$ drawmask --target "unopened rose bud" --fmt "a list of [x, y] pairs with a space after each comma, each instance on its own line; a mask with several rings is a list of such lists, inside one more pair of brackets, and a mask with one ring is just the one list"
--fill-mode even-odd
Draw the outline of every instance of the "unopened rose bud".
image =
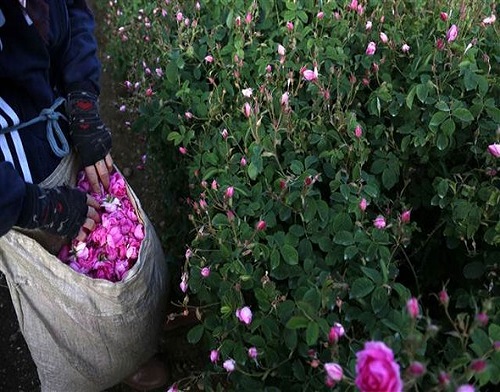
[[440, 385], [444, 387], [446, 387], [450, 384], [451, 380], [451, 378], [449, 374], [443, 371], [441, 371], [438, 376], [438, 380]]
[[210, 275], [211, 271], [210, 267], [203, 267], [200, 272], [201, 276], [205, 278], [208, 278]]
[[476, 359], [471, 362], [470, 366], [469, 366], [471, 370], [477, 373], [481, 373], [484, 372], [487, 366], [487, 362], [485, 360], [481, 359]]
[[248, 350], [248, 354], [249, 358], [253, 359], [257, 358], [258, 354], [258, 351], [256, 347], [250, 347]]
[[215, 350], [211, 350], [210, 355], [210, 360], [212, 363], [216, 363], [218, 361], [219, 357], [219, 351], [214, 349]]
[[413, 297], [408, 300], [406, 305], [407, 311], [411, 318], [416, 319], [419, 314], [419, 307], [418, 300], [414, 297]]
[[378, 215], [373, 222], [374, 227], [378, 229], [384, 229], [386, 226], [386, 222], [385, 218], [381, 215]]
[[362, 137], [363, 132], [361, 126], [358, 124], [355, 129], [354, 131], [355, 137], [359, 139], [360, 138]]
[[234, 193], [234, 187], [231, 186], [227, 188], [225, 192], [225, 197], [229, 199], [233, 197]]
[[440, 303], [444, 306], [447, 306], [449, 302], [449, 296], [446, 290], [444, 289], [442, 289], [439, 293], [439, 299]]
[[264, 220], [260, 220], [256, 225], [256, 230], [259, 231], [264, 231], [266, 229], [267, 225], [265, 221]]
[[406, 210], [401, 213], [401, 217], [400, 218], [402, 223], [406, 224], [410, 222], [411, 218], [411, 210]]
[[412, 377], [419, 377], [425, 374], [426, 370], [426, 369], [425, 365], [420, 362], [416, 361], [415, 361], [411, 363], [408, 369], [409, 372]]
[[487, 314], [483, 312], [479, 313], [478, 313], [475, 318], [476, 320], [480, 325], [484, 327], [485, 326], [488, 324], [489, 318]]

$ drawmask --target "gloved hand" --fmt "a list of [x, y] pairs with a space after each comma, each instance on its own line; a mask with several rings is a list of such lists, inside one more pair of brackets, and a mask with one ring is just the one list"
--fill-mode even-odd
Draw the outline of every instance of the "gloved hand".
[[48, 189], [42, 188], [36, 185], [30, 184], [26, 184], [26, 191], [22, 210], [16, 226], [28, 229], [42, 229], [61, 236], [66, 236], [72, 239], [76, 237], [80, 240], [84, 240], [87, 234], [82, 228], [84, 227], [91, 231], [100, 219], [96, 209], [100, 208], [96, 200], [77, 189], [64, 186]]
[[90, 92], [77, 90], [69, 93], [67, 99], [67, 110], [69, 118], [70, 130], [70, 135], [73, 143], [81, 159], [83, 166], [86, 167], [93, 165], [97, 162], [102, 160], [106, 157], [110, 150], [112, 145], [110, 130], [105, 126], [101, 120], [98, 109], [98, 96]]

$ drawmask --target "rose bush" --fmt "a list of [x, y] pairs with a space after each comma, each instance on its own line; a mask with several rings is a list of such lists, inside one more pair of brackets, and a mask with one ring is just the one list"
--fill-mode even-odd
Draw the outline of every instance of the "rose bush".
[[[498, 150], [500, 131], [497, 3], [490, 1], [291, 1], [136, 1], [126, 5], [109, 2], [108, 22], [117, 34], [108, 47], [111, 63], [124, 84], [124, 104], [138, 118], [133, 127], [147, 136], [152, 155], [165, 166], [167, 194], [175, 194], [172, 210], [187, 212], [165, 235], [186, 245], [177, 255], [183, 259], [179, 306], [202, 316], [203, 322], [188, 332], [189, 341], [206, 343], [207, 370], [182, 383], [201, 382], [206, 390], [242, 390], [291, 391], [336, 389], [435, 390], [481, 387], [500, 383], [499, 323], [500, 189]], [[193, 227], [192, 233], [178, 231], [187, 220]]]

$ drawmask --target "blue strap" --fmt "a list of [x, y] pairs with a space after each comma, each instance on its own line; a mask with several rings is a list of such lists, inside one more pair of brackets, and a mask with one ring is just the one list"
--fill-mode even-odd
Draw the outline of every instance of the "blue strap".
[[55, 155], [61, 158], [69, 154], [70, 150], [68, 142], [58, 122], [61, 117], [67, 122], [67, 118], [61, 113], [56, 111], [56, 109], [65, 102], [65, 98], [59, 97], [54, 102], [51, 107], [43, 109], [38, 116], [28, 121], [15, 126], [10, 127], [0, 130], [0, 134], [4, 134], [9, 132], [27, 127], [39, 122], [46, 121], [47, 138], [51, 148]]

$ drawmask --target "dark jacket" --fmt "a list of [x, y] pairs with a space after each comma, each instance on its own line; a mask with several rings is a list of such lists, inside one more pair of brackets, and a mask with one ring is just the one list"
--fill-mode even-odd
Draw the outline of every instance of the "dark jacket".
[[[50, 107], [56, 98], [76, 89], [89, 90], [99, 94], [99, 82], [100, 66], [97, 56], [97, 47], [94, 35], [94, 19], [84, 0], [26, 0], [31, 5], [25, 9], [21, 6], [19, 0], [0, 0], [0, 128], [5, 129], [28, 121], [38, 116], [42, 109]], [[25, 182], [38, 184], [49, 176], [61, 160], [52, 150], [47, 139], [46, 122], [40, 122], [28, 127], [0, 134], [0, 236], [10, 230], [16, 223], [22, 207], [25, 193]], [[59, 120], [62, 129], [66, 132], [67, 126], [64, 120]]]

